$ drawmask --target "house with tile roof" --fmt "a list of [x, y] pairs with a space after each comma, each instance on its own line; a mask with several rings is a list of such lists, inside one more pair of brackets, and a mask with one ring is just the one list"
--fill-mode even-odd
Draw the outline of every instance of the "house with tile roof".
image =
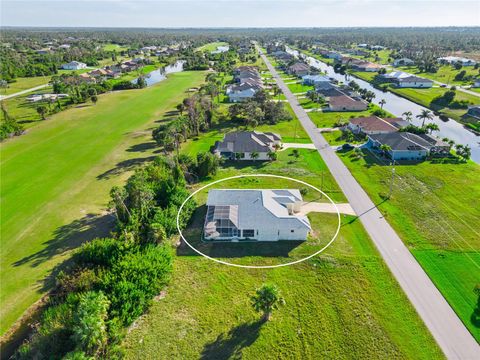
[[211, 189], [208, 194], [207, 203], [207, 211], [204, 224], [203, 236], [205, 241], [279, 241], [284, 240], [305, 241], [311, 229], [311, 225], [307, 216], [299, 213], [303, 202], [299, 189]]
[[269, 155], [270, 152], [274, 152], [277, 147], [281, 146], [282, 139], [280, 135], [270, 132], [246, 131], [238, 131], [236, 132], [231, 132], [224, 135], [224, 139], [215, 143], [213, 152], [219, 156], [232, 160], [253, 160], [251, 154], [255, 152], [258, 156], [257, 160], [270, 160]]

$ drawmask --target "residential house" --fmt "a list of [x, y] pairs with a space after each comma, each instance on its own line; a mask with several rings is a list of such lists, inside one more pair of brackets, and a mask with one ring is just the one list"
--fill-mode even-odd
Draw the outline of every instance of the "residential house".
[[238, 102], [246, 100], [252, 98], [256, 92], [263, 88], [262, 80], [257, 68], [252, 66], [240, 66], [233, 71], [234, 80], [235, 84], [227, 87], [226, 94], [229, 98], [229, 102]]
[[388, 151], [389, 157], [394, 160], [412, 160], [416, 161], [423, 160], [429, 155], [448, 155], [450, 148], [449, 144], [443, 142], [428, 135], [418, 135], [407, 132], [393, 132], [389, 133], [384, 133], [368, 135], [369, 140], [366, 146], [378, 151], [382, 145], [387, 145], [392, 149]]
[[411, 66], [415, 64], [416, 63], [412, 60], [408, 58], [398, 58], [400, 59], [395, 59], [393, 62], [393, 66]]
[[68, 63], [62, 65], [62, 69], [67, 70], [77, 70], [84, 69], [88, 66], [86, 64], [81, 62], [75, 61], [70, 61], [72, 62]]
[[478, 79], [475, 79], [474, 84], [473, 83], [472, 87], [477, 88], [479, 88], [480, 86], [480, 78], [476, 78]]
[[404, 88], [431, 88], [433, 85], [433, 81], [431, 80], [412, 75], [407, 77], [402, 77], [394, 79], [393, 80], [397, 87]]
[[203, 235], [205, 240], [230, 241], [248, 240], [257, 241], [277, 241], [281, 240], [300, 241], [305, 241], [311, 228], [308, 217], [300, 212], [303, 202], [299, 189], [285, 189], [281, 190], [271, 189], [213, 189], [208, 192], [207, 203], [207, 210], [204, 225]]
[[404, 120], [400, 118], [390, 119], [383, 119], [377, 116], [370, 116], [366, 117], [351, 118], [348, 124], [347, 128], [356, 134], [366, 135], [379, 134], [384, 134], [398, 131], [401, 126], [397, 123], [404, 125]]
[[251, 154], [254, 152], [258, 154], [257, 160], [270, 160], [268, 154], [275, 151], [275, 148], [281, 146], [281, 137], [277, 134], [269, 132], [264, 133], [256, 131], [239, 131], [237, 132], [231, 132], [224, 135], [224, 140], [215, 142], [213, 153], [225, 158], [232, 160], [252, 160]]
[[370, 47], [372, 48], [370, 49], [375, 50], [384, 50], [385, 48], [384, 46], [376, 45]]
[[361, 48], [367, 48], [370, 46], [368, 44], [364, 43], [356, 45]]
[[443, 57], [437, 58], [437, 62], [441, 63], [442, 64], [449, 64], [453, 65], [454, 64], [459, 63], [463, 66], [472, 66], [476, 65], [477, 62], [474, 60], [461, 57], [453, 56], [445, 56], [447, 57]]
[[307, 75], [310, 73], [310, 66], [302, 62], [297, 62], [287, 68], [287, 73], [300, 77]]
[[109, 69], [97, 69], [89, 72], [87, 73], [91, 76], [97, 78], [115, 78], [119, 76], [119, 72], [115, 72]]
[[330, 84], [330, 79], [328, 76], [322, 75], [304, 75], [306, 76], [302, 76], [302, 82], [304, 85], [308, 85], [317, 86], [317, 85], [322, 86], [321, 83], [326, 83]]
[[393, 72], [382, 74], [379, 75], [379, 78], [385, 80], [389, 81], [393, 81], [397, 79], [404, 78], [412, 76], [411, 74], [401, 71], [393, 71]]
[[351, 66], [353, 70], [357, 71], [366, 72], [377, 72], [384, 67], [381, 67], [383, 66], [370, 62], [366, 61], [362, 61], [361, 63], [354, 64]]
[[480, 120], [480, 105], [476, 105], [472, 106], [469, 106], [466, 115], [473, 117]]
[[317, 87], [316, 89], [318, 93], [322, 95], [328, 103], [327, 107], [324, 111], [363, 111], [367, 109], [368, 103], [355, 93], [349, 91], [332, 86], [328, 88]]

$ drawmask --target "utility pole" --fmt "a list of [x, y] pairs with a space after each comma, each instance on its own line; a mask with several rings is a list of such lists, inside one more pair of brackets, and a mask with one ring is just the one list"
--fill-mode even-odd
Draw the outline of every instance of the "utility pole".
[[322, 171], [321, 174], [321, 198], [323, 198], [323, 193], [324, 177], [324, 171]]
[[395, 172], [395, 168], [393, 166], [392, 168], [392, 173], [391, 177], [390, 186], [388, 197], [389, 198], [391, 197], [393, 189], [393, 185]]

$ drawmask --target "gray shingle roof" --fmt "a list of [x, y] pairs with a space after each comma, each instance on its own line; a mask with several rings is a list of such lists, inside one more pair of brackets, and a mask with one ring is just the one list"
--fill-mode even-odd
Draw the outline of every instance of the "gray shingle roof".
[[268, 152], [272, 150], [273, 142], [282, 140], [279, 135], [271, 133], [264, 133], [253, 131], [243, 131], [239, 132], [233, 132], [225, 134], [223, 141], [216, 143], [216, 150], [220, 152], [230, 152], [239, 153], [256, 151], [257, 152]]

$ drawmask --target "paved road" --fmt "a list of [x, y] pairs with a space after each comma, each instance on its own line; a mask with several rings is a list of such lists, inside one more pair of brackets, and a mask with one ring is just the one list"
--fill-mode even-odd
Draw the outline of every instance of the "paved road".
[[310, 137], [354, 210], [381, 254], [385, 262], [448, 359], [480, 359], [480, 347], [441, 294], [420, 266], [396, 233], [384, 218], [378, 209], [320, 133], [281, 78], [265, 56], [260, 52], [262, 58], [288, 100], [297, 116]]
[[48, 84], [43, 84], [45, 85], [42, 85], [28, 89], [12, 94], [8, 95], [0, 95], [0, 101], [15, 97], [17, 96], [31, 92], [42, 89], [49, 86]]

